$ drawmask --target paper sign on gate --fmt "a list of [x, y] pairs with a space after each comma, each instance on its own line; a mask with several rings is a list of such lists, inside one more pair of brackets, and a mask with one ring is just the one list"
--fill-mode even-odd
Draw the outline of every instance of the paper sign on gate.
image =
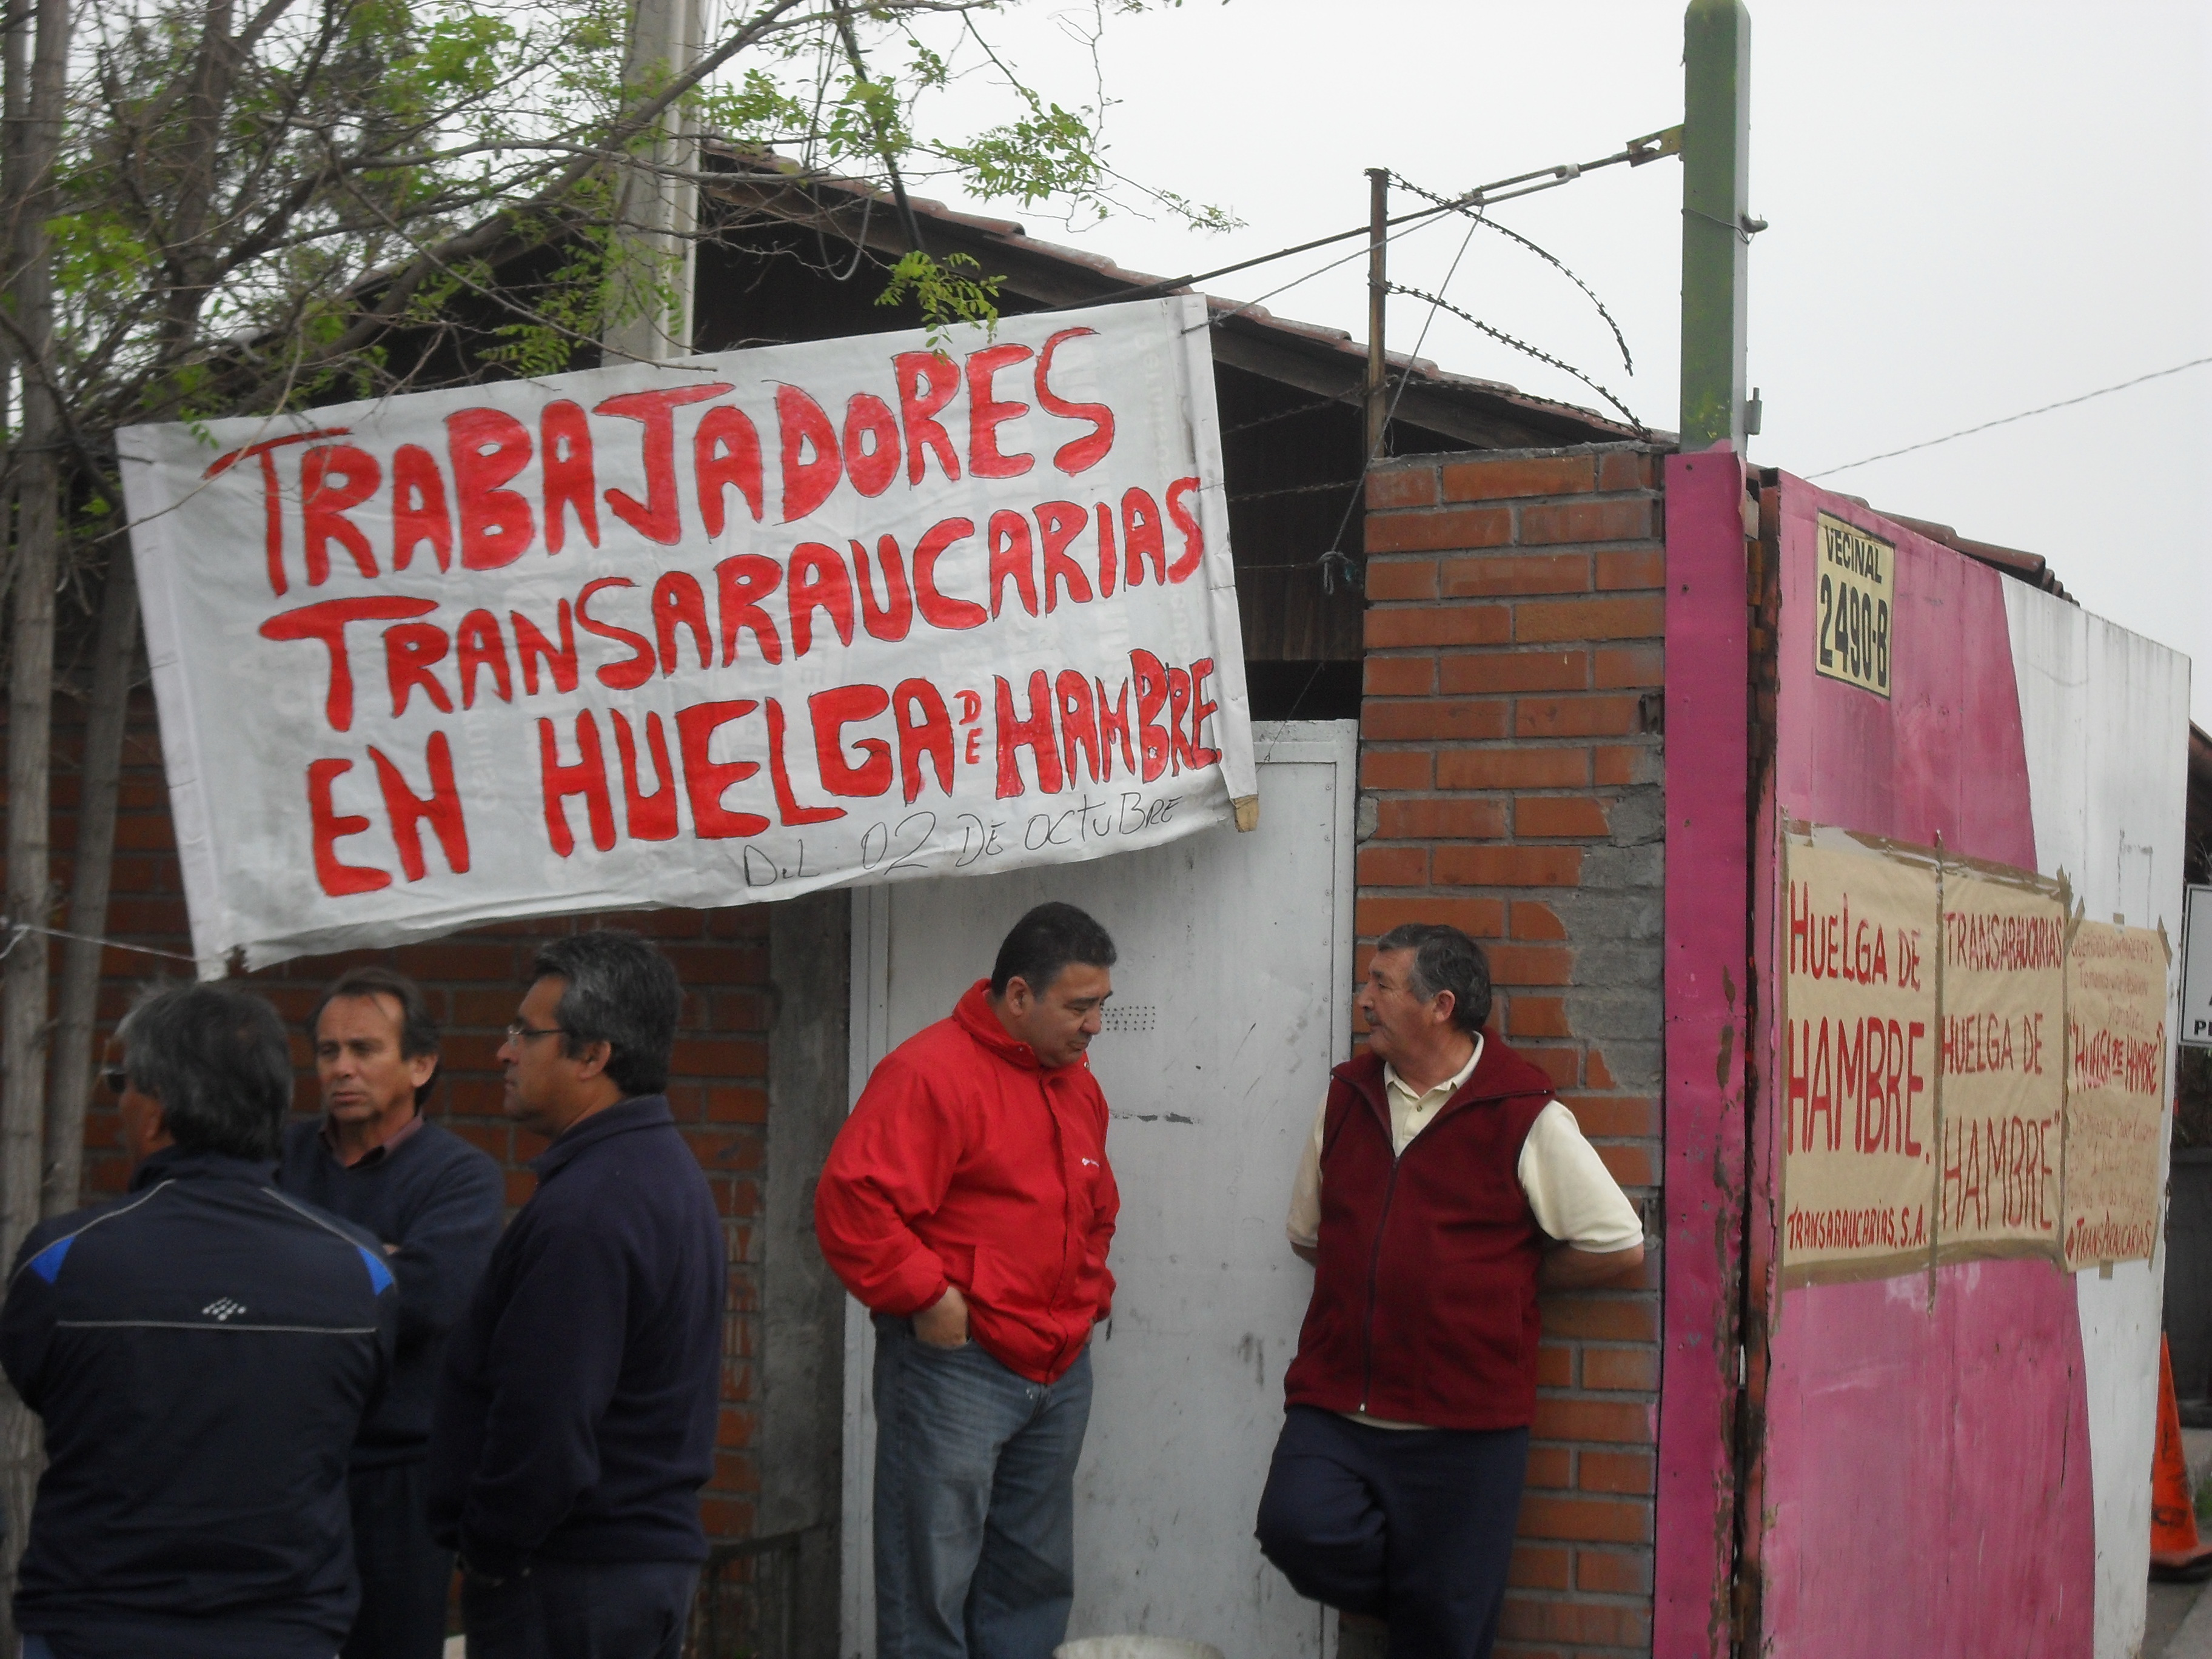
[[1786, 842], [1786, 924], [1783, 1008], [1784, 1036], [1783, 1275], [1785, 1285], [1887, 1276], [1926, 1265], [1936, 1194], [1937, 872], [1933, 856], [1826, 831]]
[[1203, 299], [1182, 296], [923, 335], [882, 334], [416, 394], [278, 417], [131, 428], [118, 437], [196, 954], [210, 974], [237, 948], [256, 966], [309, 951], [408, 941], [491, 919], [662, 904], [720, 907], [842, 884], [1095, 859], [1224, 823], [1256, 792]]
[[2059, 1237], [2065, 1073], [2065, 913], [2057, 884], [2024, 872], [1946, 859], [1942, 866], [1942, 963], [1938, 1113], [1941, 1127], [1936, 1234], [1939, 1260], [2055, 1255]]
[[2086, 921], [2077, 923], [2068, 951], [2067, 981], [2069, 1064], [2065, 1137], [2063, 1260], [2067, 1268], [2152, 1257], [2159, 1237], [2166, 1075], [2168, 953], [2160, 932]]

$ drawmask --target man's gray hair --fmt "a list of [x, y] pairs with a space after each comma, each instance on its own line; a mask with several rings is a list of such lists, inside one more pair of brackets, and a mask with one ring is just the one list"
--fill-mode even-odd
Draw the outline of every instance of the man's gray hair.
[[1412, 951], [1413, 955], [1407, 989], [1425, 1003], [1444, 990], [1453, 993], [1453, 1022], [1470, 1035], [1479, 1033], [1488, 1021], [1492, 1005], [1491, 976], [1486, 956], [1480, 946], [1460, 929], [1442, 924], [1405, 923], [1387, 932], [1376, 943], [1376, 951]]
[[283, 1121], [291, 1106], [294, 1077], [283, 1021], [266, 1000], [225, 984], [155, 983], [143, 991], [119, 1028], [125, 1074], [137, 1091], [160, 1101], [167, 1133], [185, 1150], [217, 1152], [256, 1162], [273, 1162], [278, 1154]]
[[629, 1097], [660, 1093], [666, 1088], [672, 1046], [681, 1014], [683, 994], [676, 972], [665, 956], [634, 932], [608, 927], [559, 938], [540, 947], [534, 954], [528, 982], [555, 976], [566, 981], [555, 1016], [566, 1055], [577, 1058], [598, 1041], [609, 1042], [611, 1053], [605, 1073]]

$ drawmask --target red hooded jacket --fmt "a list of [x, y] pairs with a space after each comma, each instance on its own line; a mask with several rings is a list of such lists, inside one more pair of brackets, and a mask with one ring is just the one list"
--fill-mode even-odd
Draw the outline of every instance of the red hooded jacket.
[[816, 1191], [815, 1227], [823, 1254], [848, 1290], [873, 1312], [902, 1317], [928, 1308], [954, 1285], [969, 1303], [969, 1338], [1016, 1373], [1042, 1384], [1056, 1380], [1080, 1355], [1093, 1323], [1109, 1314], [1114, 1280], [1105, 1264], [1120, 1200], [1105, 1154], [1108, 1104], [1085, 1060], [1046, 1070], [1029, 1046], [1006, 1032], [987, 1000], [988, 981], [976, 981], [951, 1014], [901, 1044], [877, 1066], [834, 1145]]

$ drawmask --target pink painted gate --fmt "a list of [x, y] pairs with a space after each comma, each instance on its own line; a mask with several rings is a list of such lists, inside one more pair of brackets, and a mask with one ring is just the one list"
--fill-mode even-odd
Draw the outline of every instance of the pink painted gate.
[[[2141, 1636], [2159, 1286], [2153, 1261], [2069, 1277], [2047, 1261], [1978, 1261], [1888, 1279], [1782, 1287], [1777, 1271], [1778, 830], [1784, 821], [1823, 823], [2065, 878], [2091, 914], [2178, 933], [2187, 726], [2187, 662], [1838, 496], [1720, 452], [1671, 459], [1668, 471], [1667, 1250], [1654, 1651], [1662, 1656], [2129, 1656]], [[1894, 610], [1885, 633], [1888, 696], [1819, 672], [1815, 518], [1823, 512], [1895, 546]]]

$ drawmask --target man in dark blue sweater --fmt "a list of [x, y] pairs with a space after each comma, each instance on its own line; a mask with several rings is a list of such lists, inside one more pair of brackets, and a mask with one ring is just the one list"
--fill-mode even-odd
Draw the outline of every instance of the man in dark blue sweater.
[[343, 1650], [343, 1659], [437, 1659], [443, 1648], [454, 1554], [431, 1537], [422, 1480], [432, 1409], [447, 1334], [467, 1306], [497, 1239], [504, 1213], [504, 1179], [485, 1153], [422, 1115], [439, 1068], [439, 1034], [419, 986], [390, 968], [367, 965], [349, 970], [331, 984], [309, 1019], [325, 1115], [288, 1126], [280, 1180], [285, 1188], [368, 1230], [381, 1243], [399, 1296], [398, 1346], [390, 1387], [355, 1446], [349, 1483], [356, 1559], [362, 1589], [361, 1608]]
[[343, 1639], [358, 1601], [348, 1532], [348, 1452], [389, 1373], [398, 1310], [392, 1275], [375, 1238], [276, 1188], [270, 1177], [293, 1080], [283, 1024], [265, 1001], [225, 985], [161, 987], [141, 1000], [125, 1024], [123, 1065], [107, 1073], [135, 1169], [127, 1196], [42, 1223], [22, 1244], [0, 1316], [0, 1363], [26, 1404], [43, 1419], [46, 1454], [14, 1606], [27, 1659], [326, 1659]]
[[430, 1467], [433, 1523], [459, 1548], [470, 1659], [677, 1659], [706, 1545], [696, 1498], [711, 1470], [719, 1403], [727, 1249], [712, 1195], [662, 1092], [683, 997], [672, 967], [636, 935], [609, 929], [556, 939], [536, 953], [531, 982], [501, 1048], [507, 1115], [552, 1139], [533, 1165], [539, 1188], [501, 1237], [472, 1304], [453, 1336], [436, 1407]]

